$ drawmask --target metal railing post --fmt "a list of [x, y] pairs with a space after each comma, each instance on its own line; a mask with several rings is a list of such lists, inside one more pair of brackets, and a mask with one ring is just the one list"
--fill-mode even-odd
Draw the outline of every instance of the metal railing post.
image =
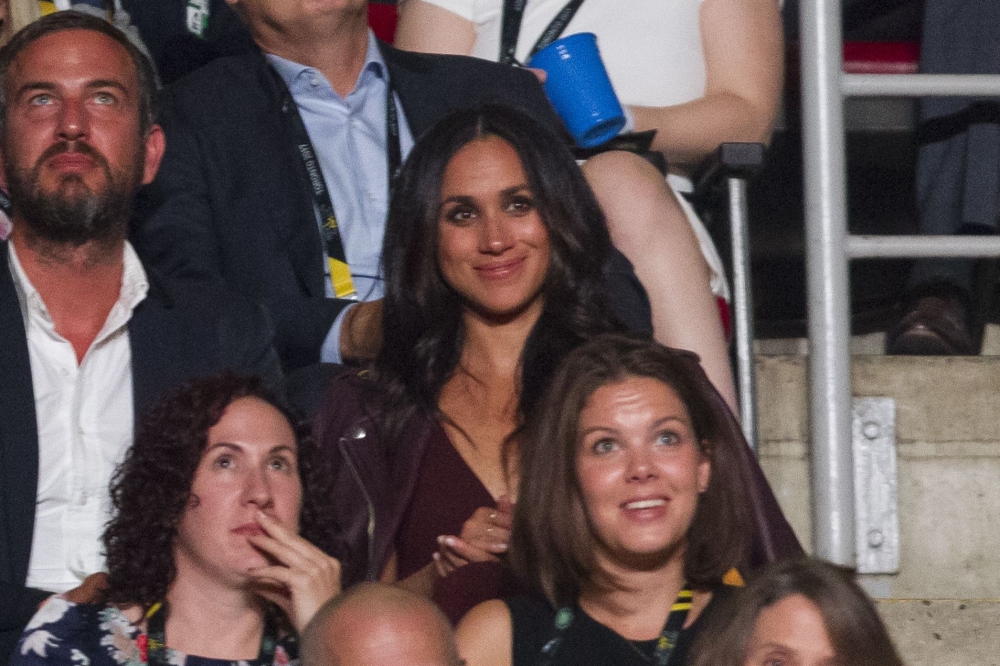
[[728, 185], [733, 261], [733, 304], [737, 365], [736, 372], [740, 403], [739, 407], [742, 428], [748, 443], [755, 454], [759, 455], [755, 362], [753, 351], [754, 329], [752, 294], [750, 288], [750, 260], [748, 223], [749, 215], [747, 180], [743, 178], [728, 178]]
[[840, 0], [801, 0], [800, 11], [802, 82], [802, 119], [805, 189], [807, 289], [808, 294], [811, 445], [812, 527], [814, 555], [850, 567], [855, 563], [854, 495], [849, 350], [850, 316], [848, 281], [844, 128], [841, 83], [842, 52]]

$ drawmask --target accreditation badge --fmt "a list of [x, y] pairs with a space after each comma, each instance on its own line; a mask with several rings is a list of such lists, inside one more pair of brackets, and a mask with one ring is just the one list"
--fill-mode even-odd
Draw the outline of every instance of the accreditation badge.
[[203, 39], [207, 30], [210, 12], [210, 0], [187, 0], [187, 7], [186, 24], [188, 32]]

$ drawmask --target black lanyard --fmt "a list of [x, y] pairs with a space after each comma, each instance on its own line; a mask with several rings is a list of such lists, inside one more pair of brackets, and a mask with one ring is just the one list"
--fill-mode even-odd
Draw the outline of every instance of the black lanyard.
[[[146, 614], [147, 624], [147, 661], [149, 666], [170, 666], [166, 653], [165, 624], [169, 609], [167, 602], [163, 601], [151, 606]], [[256, 663], [260, 666], [269, 666], [273, 664], [277, 645], [275, 621], [271, 613], [266, 613], [264, 630], [262, 635]]]
[[[630, 648], [645, 660], [657, 666], [667, 666], [675, 648], [691, 608], [693, 595], [689, 586], [685, 585], [681, 590], [672, 606], [665, 624], [657, 640], [656, 647], [651, 658], [639, 650], [631, 641], [627, 641]], [[575, 619], [574, 609], [564, 606], [557, 611], [554, 621], [554, 636], [543, 645], [536, 661], [536, 666], [550, 666], [563, 642], [567, 631]]]
[[[335, 295], [339, 298], [350, 298], [356, 296], [333, 204], [314, 148], [291, 92], [279, 74], [271, 67], [271, 71], [280, 92], [281, 100], [280, 110], [286, 130], [296, 148], [310, 182], [315, 204], [320, 216], [324, 248], [327, 256]], [[389, 194], [391, 198], [393, 180], [402, 163], [400, 124], [390, 78], [386, 80], [386, 138], [388, 158], [388, 174]]]
[[[499, 62], [510, 65], [516, 63], [515, 54], [525, 7], [528, 0], [504, 0], [502, 17], [501, 38]], [[571, 0], [554, 18], [543, 32], [525, 59], [525, 63], [541, 50], [556, 40], [560, 36], [585, 0]]]

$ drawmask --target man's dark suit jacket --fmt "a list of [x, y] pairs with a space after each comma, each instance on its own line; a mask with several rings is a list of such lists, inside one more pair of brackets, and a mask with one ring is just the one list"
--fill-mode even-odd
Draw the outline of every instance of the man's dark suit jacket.
[[[263, 53], [258, 52], [217, 60], [170, 87], [165, 95], [161, 119], [167, 138], [167, 150], [156, 181], [140, 193], [138, 223], [133, 230], [133, 241], [144, 261], [170, 276], [224, 285], [264, 305], [276, 329], [276, 347], [287, 371], [318, 362], [322, 344], [336, 316], [350, 301], [326, 298], [323, 253], [308, 176], [282, 122], [279, 91]], [[473, 58], [409, 53], [382, 44], [382, 52], [414, 138], [452, 111], [491, 103], [513, 105], [560, 132], [565, 132], [532, 73]], [[624, 322], [634, 328], [650, 330], [648, 300], [625, 257], [617, 254], [612, 299], [638, 323]]]
[[[229, 369], [245, 374], [260, 374], [276, 385], [282, 380], [279, 364], [271, 343], [271, 330], [256, 306], [241, 300], [236, 303], [199, 294], [197, 302], [149, 276], [150, 288], [146, 298], [136, 306], [128, 325], [132, 367], [134, 408], [137, 418], [164, 396], [189, 379]], [[0, 664], [5, 664], [25, 624], [48, 593], [25, 587], [33, 533], [39, 461], [37, 425], [30, 362], [23, 317], [8, 263], [7, 243], [0, 243]]]

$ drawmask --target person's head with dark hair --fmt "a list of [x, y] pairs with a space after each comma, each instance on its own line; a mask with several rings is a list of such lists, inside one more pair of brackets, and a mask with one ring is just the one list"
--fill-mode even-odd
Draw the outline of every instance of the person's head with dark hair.
[[[274, 544], [278, 542], [308, 553], [324, 566], [334, 566], [335, 561], [319, 553], [335, 551], [330, 482], [324, 471], [308, 425], [258, 378], [225, 374], [190, 382], [145, 416], [137, 429], [135, 441], [112, 481], [111, 495], [114, 514], [104, 535], [108, 573], [105, 602], [147, 609], [194, 586], [232, 591], [237, 597], [258, 595], [282, 606], [297, 629], [308, 621], [290, 610], [285, 598], [296, 593], [283, 574], [269, 580], [274, 589], [261, 585], [256, 571], [287, 563]], [[311, 610], [315, 611], [330, 595], [325, 595]]]
[[375, 365], [393, 397], [414, 407], [435, 410], [442, 387], [458, 366], [470, 321], [504, 324], [523, 319], [531, 330], [520, 357], [519, 411], [522, 419], [538, 399], [542, 388], [565, 352], [596, 333], [619, 328], [609, 313], [601, 274], [612, 248], [602, 212], [567, 147], [559, 137], [524, 114], [504, 107], [493, 106], [453, 113], [420, 138], [395, 181], [386, 230], [383, 257], [386, 286], [383, 343]]
[[360, 583], [332, 600], [316, 613], [303, 635], [301, 656], [303, 666], [392, 666], [405, 664], [409, 666], [459, 666], [463, 663], [458, 654], [453, 630], [448, 620], [431, 600], [395, 586], [377, 583]]
[[39, 252], [64, 262], [67, 253], [85, 246], [93, 264], [120, 257], [136, 192], [155, 177], [166, 146], [163, 132], [153, 121], [156, 87], [154, 71], [149, 61], [120, 31], [103, 19], [75, 11], [60, 11], [23, 27], [0, 51], [0, 141], [4, 171], [13, 209], [13, 242], [20, 252], [22, 247], [38, 248]]
[[803, 558], [775, 563], [762, 570], [750, 580], [746, 587], [729, 598], [708, 621], [692, 650], [688, 663], [692, 666], [766, 666], [776, 662], [815, 666], [832, 663], [854, 666], [904, 666], [872, 602], [856, 582], [852, 571], [817, 559]]
[[741, 471], [741, 448], [746, 446], [731, 413], [702, 370], [695, 355], [630, 336], [607, 333], [576, 348], [564, 360], [525, 431], [518, 502], [510, 546], [510, 562], [521, 578], [557, 606], [576, 602], [580, 594], [617, 588], [617, 572], [673, 565], [692, 589], [713, 589], [730, 569], [744, 566], [751, 547], [749, 499]]

